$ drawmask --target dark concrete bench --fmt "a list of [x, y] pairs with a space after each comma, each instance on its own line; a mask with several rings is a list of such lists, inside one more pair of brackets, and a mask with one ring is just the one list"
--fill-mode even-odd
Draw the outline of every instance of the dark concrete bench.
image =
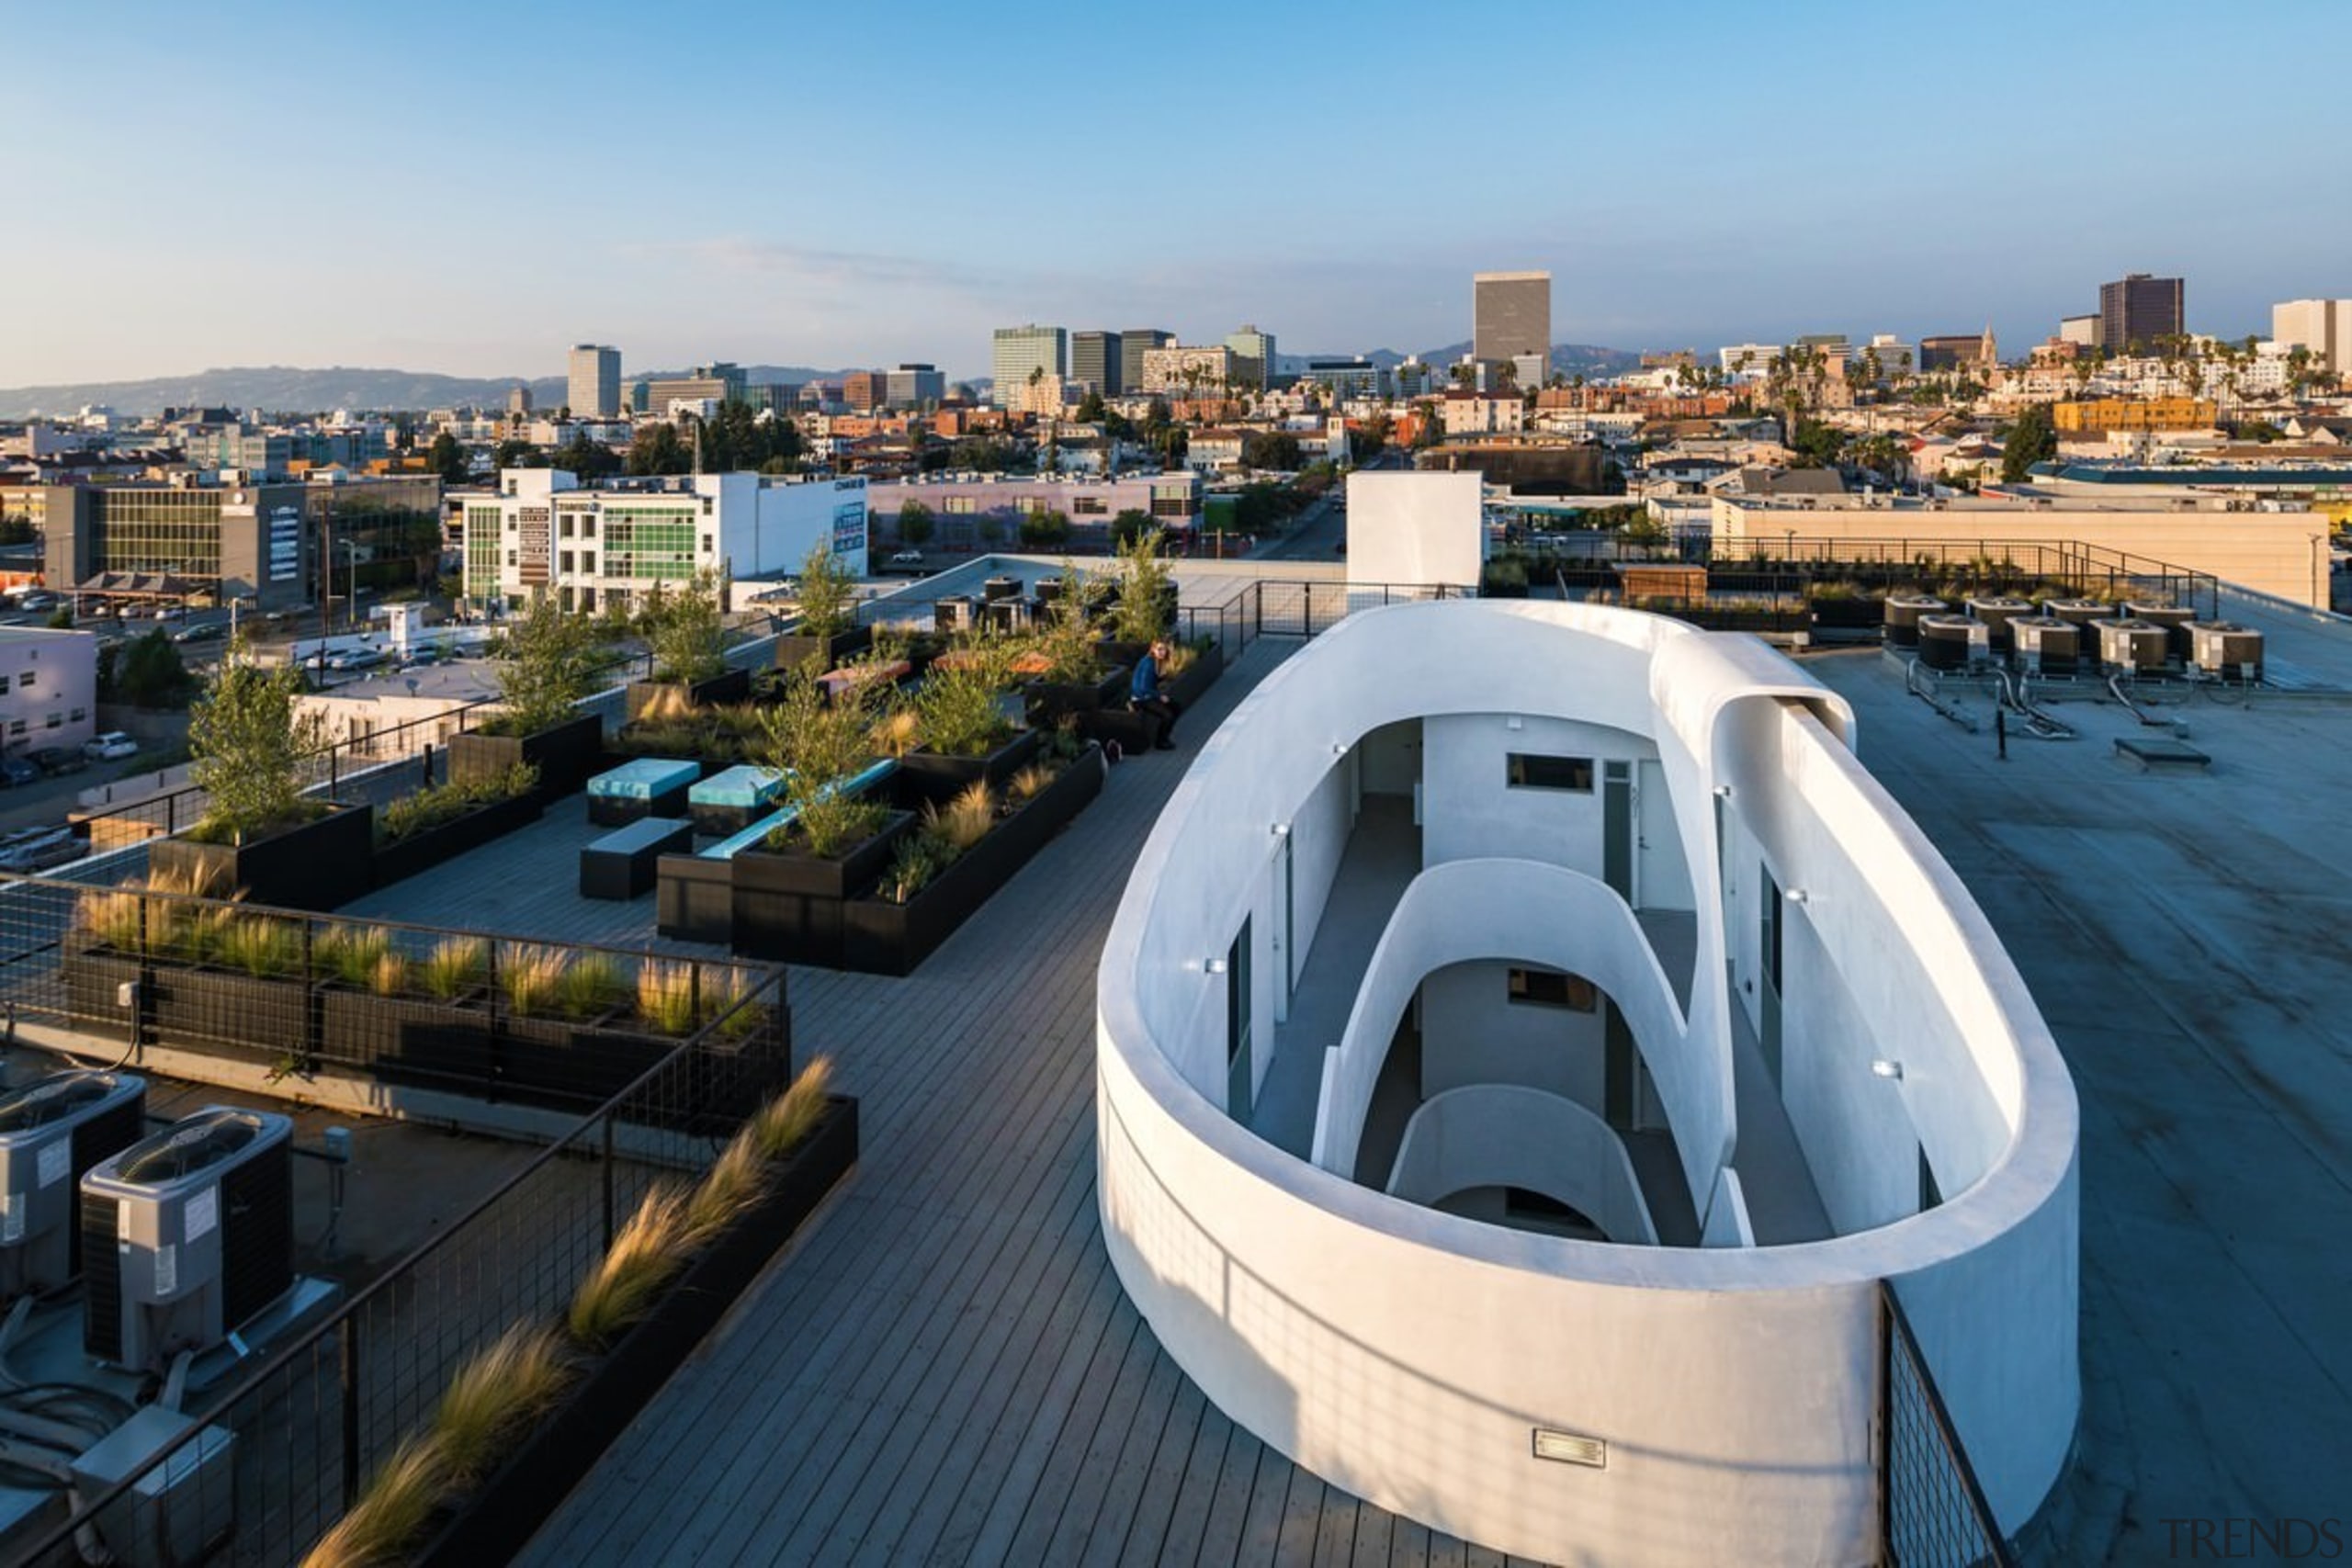
[[654, 887], [661, 855], [692, 850], [693, 828], [690, 820], [647, 816], [598, 838], [582, 848], [580, 856], [580, 892], [582, 897], [620, 900], [633, 899]]
[[2136, 761], [2143, 771], [2170, 770], [2202, 770], [2211, 763], [2209, 755], [2178, 740], [2149, 738], [2119, 738], [2113, 742], [2116, 755]]
[[686, 812], [690, 788], [701, 778], [700, 765], [692, 761], [641, 757], [598, 774], [587, 782], [590, 821], [600, 825], [617, 826], [646, 818], [678, 818]]

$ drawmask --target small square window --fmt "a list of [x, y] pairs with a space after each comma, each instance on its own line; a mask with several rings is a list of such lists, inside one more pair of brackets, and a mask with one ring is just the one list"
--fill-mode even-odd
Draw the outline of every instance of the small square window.
[[19, 673], [17, 683], [19, 689], [29, 688], [35, 683], [37, 672], [27, 671]]
[[8, 732], [12, 735], [22, 735], [28, 732], [28, 721], [21, 719], [12, 720]]
[[86, 710], [77, 707], [70, 711], [70, 722], [83, 722], [86, 717]]
[[45, 716], [44, 728], [48, 729], [56, 729], [62, 728], [64, 721], [62, 714], [56, 713], [51, 713]]

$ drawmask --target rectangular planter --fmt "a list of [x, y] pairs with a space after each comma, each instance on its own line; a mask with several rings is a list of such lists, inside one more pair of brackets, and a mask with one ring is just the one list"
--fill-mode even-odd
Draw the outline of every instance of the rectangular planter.
[[836, 859], [750, 848], [733, 857], [732, 941], [738, 955], [829, 967], [841, 967], [842, 905], [872, 886], [890, 863], [898, 840], [914, 827], [914, 814], [898, 811], [874, 837]]
[[491, 1050], [490, 1016], [481, 992], [467, 999], [447, 1001], [426, 997], [383, 997], [331, 984], [320, 987], [319, 1060], [364, 1071], [384, 1083], [485, 1096], [494, 1087], [496, 1075]]
[[707, 680], [690, 683], [649, 681], [629, 682], [625, 690], [627, 722], [636, 722], [648, 709], [683, 689], [688, 705], [695, 707], [747, 701], [752, 694], [752, 672], [747, 670], [730, 670]]
[[154, 840], [149, 849], [150, 879], [184, 879], [224, 897], [240, 889], [249, 902], [263, 906], [323, 911], [360, 897], [373, 887], [372, 807], [362, 805], [334, 805], [325, 817], [243, 845], [201, 843], [177, 837]]
[[150, 1017], [157, 1038], [163, 1043], [234, 1060], [275, 1065], [289, 1057], [308, 1057], [315, 1041], [311, 990], [301, 978], [264, 978], [239, 971], [157, 964], [152, 968]]
[[377, 844], [373, 852], [372, 878], [375, 887], [387, 886], [500, 838], [508, 832], [541, 819], [545, 804], [534, 794], [487, 804], [440, 825], [390, 843]]
[[911, 807], [925, 803], [944, 804], [977, 780], [985, 780], [992, 791], [1001, 791], [1009, 779], [1036, 758], [1044, 738], [1035, 730], [1020, 730], [995, 750], [975, 758], [917, 750], [899, 758], [897, 774], [899, 802]]
[[1044, 727], [1066, 714], [1082, 712], [1119, 703], [1125, 698], [1131, 671], [1125, 666], [1114, 666], [1091, 682], [1060, 682], [1040, 680], [1032, 682], [1028, 688], [1029, 706], [1033, 723]]
[[1224, 672], [1225, 661], [1221, 649], [1212, 642], [1206, 649], [1197, 650], [1192, 662], [1180, 675], [1163, 680], [1163, 691], [1184, 710], [1191, 709]]
[[543, 804], [580, 791], [603, 763], [603, 722], [600, 716], [590, 714], [529, 736], [486, 735], [473, 730], [452, 736], [448, 747], [448, 778], [464, 784], [495, 777], [518, 762], [528, 762], [539, 768], [538, 796]]
[[494, 1098], [502, 1101], [583, 1113], [605, 1103], [679, 1047], [681, 1041], [614, 1027], [602, 1020], [502, 1016], [491, 1046], [498, 1073]]
[[762, 1199], [685, 1268], [649, 1314], [593, 1366], [492, 1474], [414, 1555], [414, 1563], [447, 1568], [511, 1561], [840, 1181], [857, 1163], [859, 1132], [856, 1100], [835, 1098], [803, 1145], [777, 1167]]
[[662, 855], [657, 863], [657, 931], [661, 935], [677, 940], [729, 945], [733, 942], [734, 876], [732, 862], [680, 853]]
[[872, 627], [857, 626], [828, 637], [795, 633], [779, 635], [774, 648], [774, 667], [784, 670], [799, 670], [811, 657], [821, 658], [821, 670], [832, 670], [843, 660], [865, 650], [871, 644]]
[[910, 974], [1102, 791], [1108, 769], [1100, 748], [1089, 746], [1046, 791], [996, 828], [903, 906], [871, 897], [852, 900], [842, 909], [842, 967], [859, 972], [902, 976]]
[[111, 1039], [130, 1040], [145, 1002], [153, 999], [145, 987], [136, 994], [141, 1005], [125, 1009], [120, 1003], [122, 985], [144, 981], [146, 965], [135, 955], [101, 946], [75, 951], [69, 947], [60, 954], [60, 974], [67, 1013], [78, 1029]]

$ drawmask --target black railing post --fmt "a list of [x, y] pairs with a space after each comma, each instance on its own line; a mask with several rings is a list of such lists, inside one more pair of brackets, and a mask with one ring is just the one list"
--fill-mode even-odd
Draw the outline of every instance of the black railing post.
[[601, 1135], [602, 1176], [602, 1217], [604, 1246], [609, 1251], [616, 1233], [615, 1119], [608, 1105], [604, 1114]]
[[361, 1472], [361, 1314], [352, 1313], [343, 1324], [339, 1348], [339, 1366], [341, 1391], [342, 1461], [341, 1472], [343, 1505], [346, 1512], [357, 1502]]

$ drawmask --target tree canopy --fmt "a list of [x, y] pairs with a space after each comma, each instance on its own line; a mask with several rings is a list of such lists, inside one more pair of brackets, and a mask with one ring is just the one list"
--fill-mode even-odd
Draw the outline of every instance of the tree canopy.
[[435, 435], [428, 450], [427, 461], [430, 468], [445, 485], [456, 486], [467, 483], [470, 478], [470, 464], [462, 444], [447, 430]]

